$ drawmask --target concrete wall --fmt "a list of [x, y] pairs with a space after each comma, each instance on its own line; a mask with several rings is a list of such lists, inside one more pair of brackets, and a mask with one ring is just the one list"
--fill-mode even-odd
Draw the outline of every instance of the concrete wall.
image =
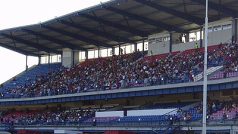
[[217, 31], [211, 32], [209, 32], [208, 37], [208, 46], [211, 45], [216, 45], [222, 43], [231, 42], [232, 36], [232, 29], [228, 29], [224, 30]]
[[[232, 29], [228, 29], [224, 30], [217, 31], [211, 32], [209, 32], [208, 37], [208, 46], [217, 45], [221, 43], [224, 43], [231, 42], [232, 34]], [[172, 51], [183, 51], [188, 49], [192, 49], [195, 48], [195, 45], [197, 42], [199, 47], [200, 45], [200, 41], [195, 41], [191, 42], [175, 44], [172, 45]], [[203, 47], [204, 45], [204, 39], [203, 41]]]
[[78, 64], [79, 62], [79, 51], [77, 50], [72, 50], [74, 51], [73, 56], [74, 56], [73, 60], [75, 61], [73, 61], [74, 65]]
[[148, 55], [154, 55], [158, 54], [169, 53], [169, 41], [167, 41], [165, 42], [154, 43], [149, 45], [148, 46]]
[[157, 33], [159, 34], [150, 35], [148, 38], [148, 43], [149, 41], [148, 48], [148, 55], [154, 55], [158, 54], [167, 53], [169, 52], [169, 36], [171, 36], [167, 33]]
[[[209, 27], [210, 31], [208, 37], [208, 46], [215, 45], [217, 45], [221, 43], [231, 42], [232, 36], [232, 35], [234, 32], [231, 27], [227, 29], [222, 27], [229, 25], [232, 25], [232, 21], [231, 18], [227, 18], [229, 19], [222, 20], [215, 22], [209, 23]], [[168, 53], [169, 51], [170, 38], [167, 39], [169, 40], [164, 40], [164, 38], [169, 37], [170, 37], [170, 34], [165, 32], [163, 33], [159, 33], [151, 35], [148, 38], [149, 42], [148, 49], [148, 54], [151, 55], [155, 55], [159, 54]], [[179, 37], [180, 39], [180, 34], [178, 33], [172, 33], [172, 51], [182, 51], [195, 48], [195, 43], [198, 43], [198, 46], [200, 46], [200, 40], [191, 42], [181, 43], [180, 42]], [[216, 27], [220, 27], [222, 29], [220, 29]], [[204, 47], [204, 43], [203, 41], [203, 45]]]
[[188, 49], [192, 49], [195, 48], [195, 43], [198, 43], [199, 45], [200, 41], [195, 41], [193, 42], [181, 43], [177, 44], [173, 44], [172, 47], [172, 51], [183, 51]]

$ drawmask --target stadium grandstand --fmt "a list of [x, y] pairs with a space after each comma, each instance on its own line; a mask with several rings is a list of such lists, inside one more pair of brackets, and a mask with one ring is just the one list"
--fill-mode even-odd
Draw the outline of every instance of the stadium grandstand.
[[[38, 65], [28, 68], [26, 65], [26, 70], [7, 81], [0, 86], [0, 134], [6, 134], [110, 134], [201, 134], [202, 130], [203, 102], [203, 88], [205, 12], [206, 6], [205, 0], [110, 0], [110, 1], [56, 18], [43, 23], [8, 29], [0, 31], [0, 46], [28, 56], [34, 56], [39, 58]], [[208, 93], [206, 122], [207, 120], [207, 134], [238, 134], [238, 128], [238, 4], [238, 0], [209, 0], [208, 4], [209, 10], [208, 44], [207, 85]], [[54, 63], [52, 57], [58, 57]]]

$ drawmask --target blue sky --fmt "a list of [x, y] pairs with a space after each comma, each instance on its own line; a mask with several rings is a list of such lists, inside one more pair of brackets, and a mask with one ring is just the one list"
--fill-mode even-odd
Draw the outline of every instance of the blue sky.
[[[1, 17], [0, 26], [0, 30], [21, 26], [39, 23], [76, 11], [95, 5], [99, 4], [101, 2], [105, 2], [109, 0], [1, 0], [0, 9], [0, 19]], [[0, 84], [7, 80], [11, 78], [25, 69], [25, 56], [15, 52], [8, 50], [4, 48], [0, 47], [0, 63], [1, 61], [0, 70]], [[37, 63], [38, 59], [33, 57], [29, 57], [28, 62], [28, 66], [31, 66]]]

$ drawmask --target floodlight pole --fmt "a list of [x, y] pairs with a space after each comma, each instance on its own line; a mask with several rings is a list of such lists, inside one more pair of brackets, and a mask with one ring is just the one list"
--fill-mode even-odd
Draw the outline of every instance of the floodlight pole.
[[206, 121], [207, 105], [207, 55], [208, 39], [208, 0], [206, 0], [206, 10], [205, 25], [205, 43], [204, 50], [205, 48], [204, 55], [204, 74], [203, 89], [203, 113], [202, 128], [202, 134], [206, 134]]

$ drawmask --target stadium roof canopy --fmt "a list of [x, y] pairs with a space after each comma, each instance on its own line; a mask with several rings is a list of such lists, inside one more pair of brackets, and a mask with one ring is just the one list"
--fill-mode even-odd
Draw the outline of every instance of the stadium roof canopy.
[[[92, 7], [82, 10], [39, 24], [14, 28], [0, 31], [0, 46], [7, 48], [26, 55], [30, 55], [34, 56], [45, 55], [49, 53], [56, 54], [61, 54], [63, 48], [70, 48], [76, 50], [84, 50], [102, 48], [110, 48], [119, 44], [132, 43], [146, 39], [151, 34], [164, 31], [186, 33], [191, 30], [198, 29], [204, 24], [205, 8], [205, 0], [111, 0], [111, 1]], [[209, 20], [213, 21], [228, 17], [232, 17], [236, 18], [238, 14], [238, 0], [209, 0]]]

